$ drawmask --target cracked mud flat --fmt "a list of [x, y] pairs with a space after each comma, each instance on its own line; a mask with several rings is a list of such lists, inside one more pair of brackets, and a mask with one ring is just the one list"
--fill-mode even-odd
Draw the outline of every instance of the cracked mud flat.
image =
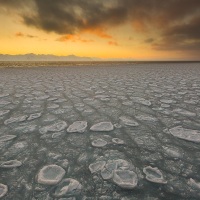
[[29, 63], [29, 68], [0, 68], [0, 198], [7, 200], [55, 200], [59, 199], [66, 200], [126, 200], [147, 199], [151, 200], [166, 199], [183, 199], [195, 200], [200, 199], [200, 63], [99, 63], [90, 65], [59, 67], [47, 67], [35, 68]]

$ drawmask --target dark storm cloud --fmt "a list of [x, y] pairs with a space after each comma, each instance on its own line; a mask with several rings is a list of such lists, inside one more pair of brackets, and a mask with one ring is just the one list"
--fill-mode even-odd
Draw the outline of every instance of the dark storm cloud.
[[71, 34], [86, 29], [93, 29], [100, 26], [104, 26], [105, 24], [109, 25], [113, 25], [120, 24], [125, 20], [126, 16], [126, 8], [119, 5], [115, 7], [106, 8], [105, 1], [73, 0], [61, 0], [57, 1], [53, 0], [35, 0], [36, 8], [37, 6], [37, 11], [32, 15], [24, 15], [23, 17], [25, 24], [37, 27], [44, 30], [48, 32], [51, 31], [55, 32], [59, 34]]
[[0, 5], [11, 6], [12, 7], [16, 7], [20, 5], [22, 2], [23, 4], [23, 0], [0, 0]]
[[160, 43], [154, 44], [153, 47], [158, 50], [177, 50], [181, 49], [182, 50], [186, 50], [193, 51], [200, 50], [200, 16], [197, 16], [188, 21], [184, 23], [179, 25], [175, 25], [170, 27], [166, 30], [164, 32], [162, 36], [162, 41], [161, 39]]
[[[179, 47], [184, 44], [185, 44], [186, 40], [199, 40], [200, 14], [200, 0], [169, 0], [165, 1], [159, 0], [25, 0], [0, 0], [0, 4], [9, 8], [20, 9], [24, 7], [30, 6], [30, 12], [21, 12], [22, 19], [26, 25], [35, 27], [46, 32], [54, 32], [61, 35], [68, 34], [78, 34], [86, 30], [90, 30], [92, 31], [96, 29], [101, 30], [126, 23], [127, 22], [131, 23], [135, 31], [148, 31], [150, 28], [161, 32], [161, 42], [154, 45], [157, 49], [161, 49], [161, 45], [167, 42], [177, 46], [173, 48]], [[151, 41], [152, 45], [155, 41]], [[180, 41], [174, 43], [176, 40]]]
[[191, 20], [182, 24], [173, 26], [169, 28], [169, 29], [165, 31], [164, 36], [167, 37], [173, 37], [175, 39], [180, 39], [178, 38], [187, 39], [200, 39], [200, 16], [196, 17], [195, 17]]

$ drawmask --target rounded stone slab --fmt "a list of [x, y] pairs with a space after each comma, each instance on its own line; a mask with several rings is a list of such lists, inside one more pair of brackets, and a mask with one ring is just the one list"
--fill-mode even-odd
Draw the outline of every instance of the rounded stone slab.
[[57, 165], [46, 165], [48, 166], [44, 166], [39, 172], [37, 176], [37, 179], [38, 183], [48, 185], [54, 185], [61, 181], [61, 180], [65, 174], [65, 170], [61, 167]]
[[140, 97], [132, 97], [130, 98], [134, 101], [133, 102], [145, 105], [146, 106], [150, 106], [151, 104], [151, 102], [150, 101]]
[[4, 196], [5, 196], [8, 191], [8, 189], [7, 185], [1, 184], [0, 182], [0, 198]]
[[129, 170], [130, 166], [130, 163], [125, 160], [121, 159], [117, 159], [119, 160], [109, 160], [102, 170], [101, 171], [101, 175], [104, 180], [108, 180], [112, 178], [113, 176], [113, 171], [116, 170]]
[[105, 140], [101, 139], [97, 139], [97, 140], [92, 141], [92, 146], [97, 147], [103, 147], [107, 145], [107, 142]]
[[63, 130], [67, 127], [67, 123], [64, 121], [61, 121], [57, 122], [52, 125], [48, 126], [47, 130], [48, 128], [48, 131], [53, 132], [58, 132]]
[[200, 188], [200, 182], [196, 182], [194, 179], [190, 178], [188, 182], [189, 185], [194, 188], [199, 190]]
[[41, 117], [42, 113], [34, 113], [30, 115], [27, 120], [30, 120], [28, 121], [36, 119], [40, 117]]
[[117, 163], [115, 162], [109, 162], [111, 163], [107, 163], [103, 169], [101, 171], [101, 175], [104, 180], [108, 180], [112, 178], [113, 176], [113, 171], [117, 169]]
[[80, 194], [82, 190], [82, 186], [77, 180], [69, 178], [63, 180], [57, 185], [55, 190], [53, 194], [53, 196], [58, 197], [56, 198], [63, 197], [69, 197], [76, 196]]
[[123, 116], [122, 115], [119, 119], [122, 124], [126, 126], [138, 126], [139, 125], [138, 122], [137, 122], [131, 118], [129, 117]]
[[16, 135], [4, 135], [6, 136], [1, 136], [0, 139], [0, 143], [3, 142], [5, 142], [13, 139], [17, 137]]
[[156, 183], [165, 184], [168, 182], [166, 181], [165, 181], [163, 176], [159, 169], [157, 167], [153, 168], [150, 166], [143, 168], [143, 172], [146, 174], [146, 178], [148, 181]]
[[132, 171], [126, 170], [114, 170], [113, 173], [113, 182], [120, 187], [126, 189], [132, 189], [136, 187], [138, 182], [138, 178], [136, 173]]
[[158, 120], [158, 119], [152, 116], [140, 115], [135, 117], [137, 118], [137, 119], [142, 121], [153, 122], [157, 122]]
[[0, 164], [0, 168], [12, 168], [19, 167], [23, 164], [19, 161], [17, 160], [9, 160], [11, 161], [2, 162], [4, 163]]
[[106, 164], [106, 162], [104, 161], [98, 161], [98, 162], [90, 164], [89, 167], [90, 172], [93, 173], [97, 172], [103, 169]]
[[7, 125], [11, 123], [17, 123], [22, 122], [26, 120], [28, 116], [27, 115], [23, 115], [23, 116], [12, 117], [4, 121], [4, 124]]
[[191, 112], [187, 110], [181, 109], [176, 109], [174, 110], [173, 111], [173, 112], [183, 115], [183, 116], [194, 117], [196, 116], [196, 113]]
[[67, 123], [64, 121], [60, 121], [55, 123], [54, 123], [51, 125], [45, 126], [40, 128], [39, 132], [40, 130], [40, 134], [41, 133], [43, 134], [49, 132], [59, 132], [65, 129], [66, 127], [67, 129]]
[[169, 146], [165, 146], [167, 147], [163, 147], [164, 151], [164, 155], [165, 154], [170, 157], [173, 158], [181, 158], [183, 156], [182, 153], [183, 155], [182, 151], [175, 147]]
[[197, 143], [200, 143], [200, 132], [199, 130], [187, 129], [180, 126], [176, 126], [176, 127], [169, 129], [169, 132], [174, 136], [181, 139]]
[[72, 133], [77, 133], [75, 132], [82, 133], [86, 130], [87, 126], [87, 122], [85, 121], [77, 121], [75, 122], [68, 127], [67, 132]]
[[95, 131], [112, 131], [114, 128], [113, 124], [110, 122], [102, 122], [98, 123], [94, 125], [90, 128], [90, 130]]
[[118, 144], [124, 144], [124, 141], [118, 138], [113, 138], [112, 141], [113, 143]]
[[0, 112], [0, 116], [2, 116], [9, 113], [11, 111], [9, 110], [3, 110], [1, 111]]

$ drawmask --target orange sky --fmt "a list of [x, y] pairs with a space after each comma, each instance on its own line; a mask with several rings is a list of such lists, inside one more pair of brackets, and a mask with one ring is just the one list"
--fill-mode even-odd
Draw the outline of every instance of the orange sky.
[[[0, 54], [25, 54], [30, 53], [41, 54], [68, 55], [73, 54], [78, 56], [82, 56], [106, 58], [130, 58], [138, 60], [197, 60], [199, 56], [200, 44], [200, 12], [198, 12], [200, 8], [200, 1], [193, 0], [189, 1], [183, 0], [171, 0], [161, 4], [159, 0], [156, 6], [155, 0], [143, 1], [139, 3], [135, 0], [132, 1], [128, 0], [106, 0], [92, 2], [88, 0], [73, 1], [71, 0], [63, 0], [59, 3], [51, 0], [33, 0], [21, 1], [23, 0], [10, 1], [0, 0]], [[178, 14], [174, 7], [182, 6]]]

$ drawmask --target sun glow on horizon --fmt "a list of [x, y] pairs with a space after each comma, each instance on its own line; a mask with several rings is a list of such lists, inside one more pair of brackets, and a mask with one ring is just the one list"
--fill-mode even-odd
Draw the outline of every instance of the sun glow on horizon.
[[[59, 8], [56, 2], [52, 2], [47, 7], [35, 0], [30, 0], [31, 4], [17, 0], [13, 5], [1, 0], [0, 5], [0, 27], [0, 42], [1, 46], [0, 50], [0, 54], [26, 54], [30, 53], [39, 54], [51, 54], [59, 56], [64, 56], [73, 54], [78, 56], [85, 57], [112, 58], [125, 58], [158, 60], [163, 59], [194, 59], [198, 58], [199, 44], [199, 37], [192, 31], [200, 22], [200, 15], [194, 15], [189, 11], [181, 14], [187, 18], [187, 25], [178, 17], [174, 16], [175, 19], [171, 19], [168, 15], [169, 11], [160, 6], [160, 10], [152, 4], [150, 0], [150, 5], [162, 18], [154, 18], [154, 10], [147, 14], [147, 6], [142, 4], [134, 7], [132, 3], [125, 5], [119, 0], [116, 2], [121, 2], [119, 5], [110, 1], [106, 4], [99, 4], [105, 11], [104, 16], [101, 10], [98, 10], [96, 3], [87, 3], [85, 10], [91, 13], [91, 16], [84, 13], [82, 7], [78, 12], [70, 13], [71, 18], [62, 19], [59, 15], [59, 11], [64, 15], [68, 16], [70, 11]], [[98, 16], [94, 16], [93, 21], [91, 18], [93, 10], [91, 10], [90, 5], [99, 11]], [[173, 7], [176, 1], [169, 1], [166, 5]], [[62, 1], [63, 6], [69, 6], [67, 1]], [[195, 5], [190, 5], [192, 10], [197, 10]], [[26, 13], [29, 9], [33, 10], [31, 15]], [[55, 9], [55, 13], [50, 13], [49, 9]], [[132, 16], [130, 9], [135, 12], [135, 16]], [[50, 15], [55, 16], [55, 19], [48, 18]], [[124, 8], [119, 7], [122, 3]], [[35, 18], [32, 18], [32, 14], [35, 15]], [[81, 14], [83, 19], [79, 19]], [[175, 20], [177, 25], [173, 25]], [[193, 28], [190, 32], [188, 28]], [[181, 37], [177, 37], [178, 33]], [[40, 12], [36, 9], [41, 9]]]

